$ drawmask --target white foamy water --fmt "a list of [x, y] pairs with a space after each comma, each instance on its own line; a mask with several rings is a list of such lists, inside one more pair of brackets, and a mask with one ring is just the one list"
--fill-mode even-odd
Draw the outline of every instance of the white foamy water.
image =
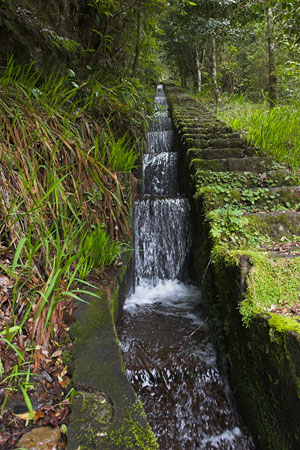
[[161, 279], [167, 280], [186, 279], [187, 273], [186, 268], [190, 252], [191, 244], [190, 205], [186, 199], [178, 198], [167, 198], [165, 199], [145, 199], [137, 201], [135, 205], [135, 267], [137, 284], [140, 284], [140, 280], [144, 278], [152, 279], [154, 284]]
[[177, 178], [178, 166], [178, 154], [173, 152], [164, 152], [160, 153], [154, 154], [149, 153], [143, 156], [143, 161], [144, 181], [145, 191], [145, 195], [156, 195], [175, 196], [178, 192], [178, 182]]
[[226, 430], [218, 435], [215, 434], [206, 438], [203, 439], [202, 442], [203, 445], [208, 444], [210, 444], [210, 449], [219, 449], [221, 444], [226, 444], [228, 445], [227, 449], [236, 448], [236, 446], [232, 447], [232, 445], [236, 445], [237, 441], [237, 439], [241, 437], [242, 433], [239, 427], [236, 427], [232, 430]]
[[147, 137], [148, 147], [148, 152], [151, 153], [168, 152], [172, 151], [174, 144], [174, 134], [172, 130], [168, 130], [166, 131], [152, 131], [148, 133], [148, 139]]
[[[191, 285], [187, 285], [177, 280], [159, 280], [154, 287], [152, 280], [142, 279], [139, 285], [136, 286], [134, 294], [127, 298], [124, 307], [125, 310], [133, 313], [141, 307], [147, 305], [153, 305], [158, 303], [162, 303], [166, 306], [170, 306], [172, 308], [185, 310], [189, 308], [193, 305], [198, 304], [200, 300], [200, 290], [195, 286]], [[191, 319], [195, 319], [195, 316], [192, 316]]]

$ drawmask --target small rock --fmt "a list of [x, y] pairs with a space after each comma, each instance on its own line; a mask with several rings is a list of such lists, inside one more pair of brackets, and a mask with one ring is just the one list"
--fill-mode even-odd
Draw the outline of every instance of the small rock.
[[25, 448], [29, 450], [51, 450], [55, 449], [58, 442], [60, 438], [60, 431], [58, 428], [44, 427], [34, 428], [29, 432], [23, 435], [19, 441], [17, 446]]
[[51, 376], [44, 370], [42, 370], [41, 373], [42, 377], [48, 381], [50, 383], [52, 383], [53, 380]]

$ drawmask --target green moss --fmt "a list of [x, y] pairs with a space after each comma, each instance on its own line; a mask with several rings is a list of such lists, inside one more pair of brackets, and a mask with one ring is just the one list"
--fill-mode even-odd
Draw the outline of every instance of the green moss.
[[[300, 262], [299, 258], [293, 259], [277, 258], [275, 259], [265, 254], [257, 252], [252, 254], [251, 260], [252, 266], [250, 269], [247, 280], [247, 291], [245, 297], [240, 306], [240, 310], [244, 322], [247, 326], [258, 311], [265, 311], [269, 312], [273, 309], [279, 308], [283, 306], [291, 308], [293, 305], [298, 303], [300, 286], [299, 272], [300, 268]], [[278, 315], [273, 315], [269, 322], [270, 326], [274, 326], [279, 330], [288, 329], [290, 325], [292, 331], [300, 331], [300, 327], [294, 319], [285, 317]]]
[[159, 449], [156, 438], [148, 425], [143, 425], [136, 420], [136, 416], [144, 415], [143, 407], [140, 401], [137, 401], [128, 412], [128, 416], [125, 418], [121, 427], [108, 430], [108, 436], [103, 441], [103, 447], [106, 448], [106, 443], [109, 443], [109, 446], [115, 450], [135, 450], [139, 449], [144, 450], [155, 450]]
[[195, 170], [204, 170], [204, 171], [208, 170], [213, 171], [221, 171], [224, 167], [224, 160], [217, 160], [219, 159], [211, 160], [205, 160], [196, 158], [191, 161], [191, 162], [189, 167], [192, 173]]
[[209, 233], [214, 246], [213, 252], [217, 254], [216, 247], [220, 250], [220, 246], [228, 250], [226, 251], [233, 250], [237, 251], [240, 250], [245, 251], [249, 249], [262, 248], [271, 242], [267, 233], [265, 234], [259, 233], [256, 229], [254, 224], [249, 225], [249, 219], [240, 209], [234, 208], [230, 205], [225, 206], [209, 212], [205, 216], [210, 228]]
[[300, 325], [298, 321], [292, 318], [279, 315], [275, 314], [270, 315], [272, 316], [269, 320], [269, 326], [273, 328], [277, 331], [281, 333], [283, 333], [291, 331], [298, 333], [300, 336]]
[[256, 230], [260, 234], [269, 234], [273, 241], [278, 241], [283, 242], [289, 239], [297, 242], [299, 240], [300, 230], [300, 225], [296, 214], [279, 213], [274, 215], [263, 214], [249, 215], [247, 216], [249, 223], [249, 230]]

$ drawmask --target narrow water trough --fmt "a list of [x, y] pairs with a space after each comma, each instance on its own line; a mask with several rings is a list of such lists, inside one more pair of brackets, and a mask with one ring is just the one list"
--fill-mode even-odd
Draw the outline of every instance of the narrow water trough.
[[235, 407], [227, 382], [221, 376], [217, 366], [215, 350], [209, 338], [209, 332], [199, 290], [191, 281], [189, 273], [190, 254], [192, 250], [190, 211], [189, 201], [178, 192], [178, 159], [174, 149], [174, 138], [163, 88], [160, 84], [155, 97], [156, 117], [152, 124], [148, 139], [149, 153], [144, 156], [144, 195], [135, 202], [135, 292], [127, 298], [124, 307], [124, 317], [118, 331], [128, 377], [143, 403], [149, 422], [158, 439], [161, 450], [194, 450], [202, 449], [251, 450], [255, 448], [252, 439], [243, 424]]

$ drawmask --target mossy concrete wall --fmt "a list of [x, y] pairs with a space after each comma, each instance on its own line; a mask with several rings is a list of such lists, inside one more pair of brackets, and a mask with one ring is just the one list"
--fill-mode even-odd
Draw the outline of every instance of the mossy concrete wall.
[[[286, 264], [290, 271], [287, 276], [292, 277], [299, 265], [299, 238], [299, 211], [298, 190], [294, 179], [288, 168], [260, 155], [259, 149], [251, 147], [244, 138], [235, 134], [232, 129], [217, 119], [211, 107], [202, 105], [176, 86], [166, 83], [165, 89], [177, 134], [177, 143], [181, 161], [182, 192], [187, 192], [191, 198], [193, 207], [194, 243], [194, 261], [198, 280], [210, 314], [210, 327], [220, 351], [220, 357], [227, 369], [230, 382], [241, 412], [260, 450], [294, 450], [300, 447], [300, 317], [296, 314], [299, 298], [288, 299], [289, 283], [286, 291], [279, 281]], [[275, 269], [265, 274], [265, 281], [258, 277], [262, 267], [270, 267]], [[296, 293], [291, 289], [290, 298]]]
[[118, 319], [119, 303], [123, 301], [127, 291], [128, 281], [128, 273], [125, 265], [115, 273], [111, 273], [104, 288], [92, 292], [84, 298], [90, 304], [81, 306], [76, 323], [72, 327], [71, 333], [74, 341], [73, 348], [74, 365], [73, 370], [73, 385], [76, 392], [72, 405], [71, 417], [68, 432], [68, 450], [90, 450], [94, 449], [113, 450], [158, 449], [156, 439], [148, 424], [142, 405], [126, 377], [114, 322]]

